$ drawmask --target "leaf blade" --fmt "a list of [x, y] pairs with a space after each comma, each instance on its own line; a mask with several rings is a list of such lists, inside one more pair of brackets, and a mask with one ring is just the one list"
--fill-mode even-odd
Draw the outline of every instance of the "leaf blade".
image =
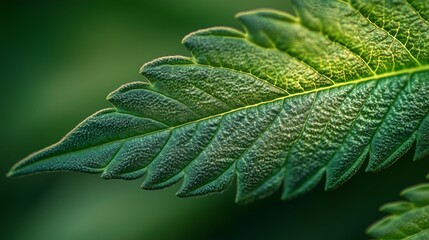
[[[157, 189], [169, 186], [184, 178], [178, 196], [202, 195], [224, 191], [237, 175], [238, 189], [236, 201], [246, 202], [267, 196], [284, 184], [283, 198], [293, 198], [316, 186], [326, 173], [326, 189], [334, 189], [350, 178], [360, 167], [369, 153], [370, 159], [367, 171], [377, 171], [393, 163], [417, 140], [416, 159], [427, 155], [427, 117], [429, 110], [429, 65], [421, 65], [427, 61], [424, 52], [416, 58], [403, 42], [375, 23], [373, 19], [368, 19], [352, 4], [339, 1], [318, 2], [308, 0], [296, 2], [299, 18], [278, 11], [264, 10], [243, 13], [237, 16], [246, 29], [246, 34], [229, 28], [215, 28], [198, 31], [187, 36], [182, 42], [192, 53], [192, 58], [177, 56], [158, 59], [144, 65], [140, 71], [149, 81], [128, 84], [109, 94], [108, 99], [115, 107], [110, 114], [122, 117], [105, 124], [97, 114], [85, 121], [57, 145], [24, 160], [13, 168], [9, 175], [21, 175], [46, 170], [73, 170], [102, 174], [103, 178], [135, 179], [147, 174], [142, 187], [146, 189]], [[52, 156], [48, 162], [56, 167], [42, 164], [49, 152], [67, 145], [67, 141], [82, 145], [71, 158]], [[115, 142], [104, 140], [88, 142], [84, 136], [100, 137], [104, 134], [93, 130], [99, 128], [109, 132], [112, 125]], [[382, 41], [374, 41], [375, 34], [364, 35], [357, 31], [359, 27], [370, 29], [383, 37]], [[327, 28], [334, 20], [321, 16], [323, 11], [336, 11], [337, 25]], [[88, 154], [78, 155], [88, 144], [93, 145]], [[357, 42], [372, 39], [371, 49]], [[351, 20], [337, 22], [345, 13]], [[150, 122], [153, 126], [142, 127], [141, 121]], [[400, 131], [392, 131], [391, 126], [397, 126]]]

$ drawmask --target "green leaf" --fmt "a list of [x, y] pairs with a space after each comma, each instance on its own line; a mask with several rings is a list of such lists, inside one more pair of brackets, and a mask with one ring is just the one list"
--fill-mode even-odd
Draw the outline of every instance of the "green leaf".
[[197, 196], [224, 191], [236, 177], [238, 187], [236, 202], [247, 202], [270, 195], [283, 185], [283, 198], [288, 199], [309, 191], [326, 175], [326, 189], [336, 188], [356, 173], [369, 155], [366, 171], [374, 172], [390, 166], [416, 142], [415, 159], [421, 159], [429, 154], [429, 1], [326, 1], [306, 0], [295, 2], [296, 16], [275, 10], [260, 10], [242, 13], [237, 16], [246, 32], [221, 27], [198, 31], [187, 36], [183, 42], [193, 55], [189, 58], [180, 56], [161, 58], [144, 65], [141, 70], [147, 81], [126, 84], [107, 96], [114, 108], [103, 110], [88, 118], [58, 143], [26, 158], [13, 167], [9, 176], [19, 176], [39, 172], [63, 170], [102, 174], [103, 179], [136, 179], [146, 174], [142, 188], [157, 189], [169, 186], [183, 179], [178, 196]]
[[411, 187], [401, 192], [401, 196], [405, 197], [409, 201], [402, 201], [390, 203], [383, 205], [380, 210], [381, 211], [391, 214], [392, 215], [386, 217], [370, 226], [367, 231], [369, 235], [377, 239], [407, 239], [411, 240], [424, 239], [429, 239], [429, 184], [426, 183]]

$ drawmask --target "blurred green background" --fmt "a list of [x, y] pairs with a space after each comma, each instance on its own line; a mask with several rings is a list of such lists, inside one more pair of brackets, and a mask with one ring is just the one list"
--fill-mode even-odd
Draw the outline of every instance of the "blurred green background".
[[[232, 16], [240, 11], [264, 7], [290, 11], [290, 3], [284, 0], [212, 0], [142, 1], [13, 1], [0, 3], [1, 109], [1, 153], [0, 172], [5, 174], [15, 162], [34, 151], [56, 142], [82, 120], [94, 112], [110, 105], [104, 100], [106, 95], [124, 83], [143, 79], [137, 73], [142, 64], [157, 57], [180, 54], [189, 55], [179, 41], [188, 33], [198, 29], [221, 25], [241, 28]], [[235, 205], [234, 200], [234, 187], [224, 194], [198, 198], [179, 199], [173, 195], [177, 187], [158, 191], [146, 191], [139, 189], [141, 180], [127, 182], [118, 180], [104, 181], [97, 176], [74, 173], [43, 174], [17, 179], [0, 178], [1, 195], [1, 214], [0, 239], [17, 240], [50, 240], [101, 239], [105, 240], [170, 239], [366, 239], [364, 232], [367, 226], [382, 216], [377, 210], [382, 203], [398, 199], [398, 192], [404, 187], [424, 181], [428, 166], [425, 160], [413, 163], [409, 154], [392, 167], [378, 174], [360, 173], [341, 188], [332, 192], [324, 192], [321, 186], [307, 195], [292, 201], [285, 202], [279, 201], [279, 193], [265, 200], [246, 205]]]

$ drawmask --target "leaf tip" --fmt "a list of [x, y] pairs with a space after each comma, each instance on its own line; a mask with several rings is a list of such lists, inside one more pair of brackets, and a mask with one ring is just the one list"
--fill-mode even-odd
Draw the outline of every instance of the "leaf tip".
[[9, 173], [8, 171], [5, 176], [8, 178], [10, 178], [14, 177], [14, 173], [12, 168], [10, 171], [9, 169]]
[[102, 179], [109, 180], [114, 178], [114, 174], [111, 173], [106, 171], [106, 168], [101, 174], [100, 176]]
[[298, 190], [293, 190], [295, 191], [285, 188], [287, 187], [285, 187], [281, 195], [281, 200], [285, 201], [289, 200], [294, 199], [303, 194], [304, 193]]
[[114, 97], [117, 93], [118, 89], [110, 93], [106, 96], [106, 100], [110, 102], [114, 99]]
[[190, 195], [188, 191], [185, 191], [185, 190], [181, 188], [181, 189], [178, 190], [175, 195], [178, 197], [183, 198], [189, 197], [193, 195]]
[[262, 198], [256, 197], [249, 195], [236, 194], [235, 199], [236, 200], [234, 200], [236, 204], [240, 204], [241, 205], [251, 203]]
[[135, 81], [137, 82], [133, 82], [125, 84], [121, 86], [109, 94], [108, 95], [105, 99], [113, 104], [115, 103], [115, 101], [116, 97], [121, 94], [134, 89], [145, 88], [149, 88], [147, 87], [151, 85], [151, 83], [147, 81]]
[[340, 186], [342, 185], [343, 181], [338, 180], [334, 181], [333, 180], [329, 181], [328, 180], [326, 181], [325, 182], [324, 190], [326, 191], [330, 191], [334, 190]]
[[13, 178], [25, 175], [27, 174], [21, 173], [23, 172], [19, 170], [21, 169], [24, 162], [23, 160], [20, 161], [14, 164], [6, 174], [6, 177], [9, 178]]
[[9, 178], [14, 178], [23, 176], [28, 175], [33, 173], [34, 172], [30, 171], [27, 169], [24, 161], [19, 161], [19, 162], [12, 166], [10, 170], [6, 173], [6, 177]]
[[6, 174], [6, 177], [11, 178], [23, 177], [23, 176], [35, 174], [45, 170], [41, 169], [33, 168], [33, 162], [29, 161], [30, 158], [36, 154], [33, 154], [28, 157], [18, 162], [14, 165], [11, 168]]
[[421, 150], [416, 148], [415, 153], [413, 159], [413, 161], [418, 161], [424, 159], [424, 158], [429, 156], [429, 151], [427, 151]]

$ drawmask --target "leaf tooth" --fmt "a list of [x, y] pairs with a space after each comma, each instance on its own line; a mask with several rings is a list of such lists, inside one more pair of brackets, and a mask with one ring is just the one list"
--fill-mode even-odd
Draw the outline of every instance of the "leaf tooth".
[[333, 6], [333, 2], [335, 1], [327, 1], [305, 0], [292, 0], [293, 8], [295, 13], [298, 17], [300, 22], [301, 23], [311, 29], [317, 31], [321, 31], [323, 27], [321, 21], [317, 15], [316, 17], [313, 11], [315, 9], [322, 9], [327, 7], [328, 8], [334, 9]]
[[414, 134], [410, 137], [404, 142], [399, 146], [395, 147], [393, 152], [392, 152], [385, 158], [380, 160], [379, 155], [376, 155], [381, 153], [382, 152], [378, 151], [374, 154], [370, 155], [370, 163], [368, 166], [367, 171], [370, 172], [377, 172], [387, 168], [390, 166], [408, 151], [412, 146], [415, 140], [415, 136]]
[[[296, 22], [300, 21], [294, 16], [286, 12], [275, 10], [277, 9], [261, 8], [263, 9], [258, 9], [254, 10], [241, 12], [237, 14], [235, 16], [238, 20], [247, 22], [242, 24], [257, 24], [256, 22], [252, 22], [254, 21], [258, 18], [269, 18], [284, 21], [292, 22]], [[246, 21], [249, 20], [251, 21]]]
[[[241, 191], [241, 189], [238, 189], [235, 201], [237, 203], [243, 204], [255, 201], [259, 199], [262, 199], [270, 195], [276, 191], [281, 187], [284, 177], [285, 173], [285, 169], [281, 167], [280, 171], [272, 176], [264, 182], [258, 187], [252, 191], [248, 192]], [[239, 178], [239, 172], [237, 172], [237, 178]]]
[[401, 192], [401, 195], [411, 201], [414, 205], [418, 206], [422, 206], [429, 205], [429, 184], [422, 184], [412, 187], [408, 188]]
[[127, 92], [131, 90], [138, 89], [145, 89], [149, 87], [151, 85], [150, 82], [147, 82], [139, 81], [137, 82], [133, 82], [125, 84], [121, 86], [117, 89], [110, 93], [106, 98], [106, 100], [110, 102], [114, 105], [115, 105], [115, 100], [117, 100], [118, 95], [120, 95]]
[[148, 173], [143, 184], [143, 188], [158, 188], [169, 185], [174, 182], [178, 181], [183, 175], [185, 170], [192, 162], [196, 158], [203, 152], [217, 132], [220, 125], [220, 118], [214, 118], [209, 121], [194, 124], [190, 124], [179, 129], [174, 130], [169, 141], [165, 146], [156, 159], [152, 161], [148, 168]]
[[183, 177], [184, 176], [183, 172], [179, 172], [181, 173], [177, 174], [174, 176], [165, 181], [159, 183], [155, 183], [151, 181], [152, 180], [146, 177], [144, 182], [142, 183], [141, 188], [147, 190], [153, 190], [162, 189], [173, 185], [180, 181]]
[[206, 195], [218, 193], [221, 193], [227, 189], [232, 183], [234, 179], [235, 173], [235, 167], [236, 163], [234, 162], [231, 166], [226, 169], [221, 175], [201, 186], [195, 188], [192, 182], [188, 181], [187, 175], [185, 175], [183, 183], [176, 195], [180, 197], [186, 197]]
[[[194, 110], [189, 107], [191, 105], [192, 101], [185, 102], [186, 95], [174, 95], [174, 91], [171, 90], [176, 86], [171, 86], [171, 84], [167, 83], [163, 85], [163, 89], [156, 89], [161, 87], [142, 82], [135, 82], [120, 88], [109, 95], [108, 100], [114, 105], [118, 112], [133, 115], [139, 117], [151, 119], [160, 123], [167, 127], [178, 125], [190, 121], [194, 120], [200, 117]], [[178, 91], [176, 87], [176, 93]]]
[[[298, 186], [297, 186], [293, 188], [288, 188], [285, 184], [285, 187], [283, 193], [281, 197], [282, 200], [287, 200], [295, 198], [311, 190], [317, 186], [322, 180], [325, 174], [326, 168], [322, 168], [317, 171], [311, 176], [310, 176]], [[285, 183], [287, 183], [286, 180]]]
[[[385, 239], [387, 238], [383, 238], [386, 234], [386, 230], [389, 230], [390, 226], [395, 223], [393, 218], [391, 217], [386, 217], [381, 220], [370, 226], [366, 231], [367, 234], [376, 238], [381, 239]], [[403, 239], [407, 237], [407, 234], [401, 231], [401, 229], [395, 229], [395, 231], [389, 232], [388, 231], [389, 236], [388, 234], [389, 239]]]
[[140, 70], [140, 74], [150, 79], [151, 81], [150, 75], [150, 71], [154, 68], [156, 68], [163, 65], [183, 65], [192, 64], [194, 63], [191, 58], [183, 56], [170, 56], [166, 57], [162, 57], [149, 62], [143, 65]]
[[401, 201], [397, 202], [394, 202], [383, 205], [380, 209], [380, 211], [396, 215], [399, 215], [406, 212], [411, 210], [416, 207], [411, 203], [406, 201]]
[[255, 11], [243, 12], [236, 15], [236, 17], [240, 22], [243, 26], [248, 36], [249, 40], [257, 44], [267, 48], [276, 48], [276, 44], [272, 42], [272, 39], [265, 33], [263, 29], [260, 25], [260, 19], [265, 17], [272, 18], [292, 22], [296, 22], [296, 18], [288, 14], [279, 11], [271, 10], [264, 10], [262, 11]]
[[125, 141], [117, 155], [105, 168], [102, 177], [108, 179], [118, 178], [121, 179], [128, 179], [132, 178], [135, 179], [142, 176], [145, 172], [144, 170], [154, 159], [160, 155], [170, 136], [171, 130], [167, 129], [158, 133], [140, 137]]
[[[356, 174], [367, 158], [369, 150], [369, 147], [366, 147], [362, 152], [360, 156], [359, 156], [355, 160], [345, 156], [339, 156], [338, 154], [328, 166], [327, 169], [327, 173], [325, 185], [325, 190], [329, 191], [337, 188], [343, 184]], [[348, 166], [343, 166], [350, 161], [354, 163]]]
[[212, 28], [203, 29], [193, 32], [189, 34], [183, 38], [182, 43], [189, 49], [193, 49], [188, 47], [192, 46], [192, 44], [194, 40], [195, 37], [208, 36], [230, 37], [243, 38], [246, 36], [241, 32], [233, 28], [225, 27], [210, 27]]

